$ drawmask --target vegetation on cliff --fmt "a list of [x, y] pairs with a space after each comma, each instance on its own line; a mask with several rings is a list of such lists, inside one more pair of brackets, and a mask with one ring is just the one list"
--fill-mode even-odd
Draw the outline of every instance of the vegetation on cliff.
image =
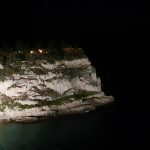
[[6, 51], [0, 50], [0, 111], [0, 119], [10, 119], [25, 116], [42, 116], [46, 114], [55, 110], [56, 112], [62, 109], [64, 110], [69, 108], [76, 110], [79, 106], [79, 111], [82, 111], [81, 107], [87, 107], [83, 105], [90, 105], [91, 109], [95, 108], [95, 102], [101, 104], [107, 102], [107, 98], [101, 90], [101, 83], [100, 78], [97, 77], [95, 68], [91, 66], [91, 63], [84, 53], [82, 48], [67, 46], [49, 45], [48, 48], [35, 47], [37, 48], [17, 48], [14, 50], [10, 50]]

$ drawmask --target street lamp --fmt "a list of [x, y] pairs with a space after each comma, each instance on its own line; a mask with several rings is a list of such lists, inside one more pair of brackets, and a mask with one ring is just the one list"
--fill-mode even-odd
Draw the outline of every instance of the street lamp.
[[42, 53], [43, 53], [43, 50], [39, 49], [39, 52]]
[[34, 52], [35, 51], [30, 51], [30, 54], [33, 54]]

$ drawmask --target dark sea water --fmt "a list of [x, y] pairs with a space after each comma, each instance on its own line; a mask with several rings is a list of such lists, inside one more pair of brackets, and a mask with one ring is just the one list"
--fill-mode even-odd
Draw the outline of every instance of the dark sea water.
[[34, 123], [0, 123], [0, 150], [41, 150], [45, 149], [52, 150], [59, 150], [82, 149], [95, 149], [98, 147], [103, 149], [107, 149], [109, 147], [113, 145], [114, 139], [115, 120], [114, 117], [114, 103], [106, 106], [98, 108], [98, 109], [92, 112], [84, 114], [76, 115], [64, 116], [59, 118], [55, 118]]

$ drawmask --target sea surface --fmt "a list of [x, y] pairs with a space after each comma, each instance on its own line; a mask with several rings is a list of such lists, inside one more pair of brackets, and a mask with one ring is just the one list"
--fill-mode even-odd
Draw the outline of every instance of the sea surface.
[[71, 115], [64, 116], [57, 118], [49, 119], [34, 123], [0, 123], [0, 150], [71, 150], [77, 149], [75, 150], [82, 149], [96, 149], [97, 147], [101, 148], [106, 149], [111, 146], [113, 146], [114, 139], [115, 123], [115, 119], [114, 104], [108, 104], [110, 105], [100, 107], [94, 111], [83, 114]]

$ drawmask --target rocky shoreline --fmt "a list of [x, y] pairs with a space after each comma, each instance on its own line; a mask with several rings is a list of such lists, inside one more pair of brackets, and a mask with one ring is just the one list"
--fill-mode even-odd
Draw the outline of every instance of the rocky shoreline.
[[[64, 106], [50, 108], [46, 110], [39, 111], [38, 113], [34, 113], [31, 115], [27, 115], [29, 116], [24, 115], [24, 116], [20, 114], [20, 115], [12, 117], [8, 116], [2, 117], [0, 115], [0, 122], [22, 122], [20, 123], [27, 122], [25, 123], [31, 122], [35, 122], [52, 117], [56, 117], [65, 115], [76, 114], [80, 114], [89, 112], [94, 110], [98, 107], [105, 105], [114, 101], [114, 98], [111, 96], [104, 96], [103, 98], [99, 99], [93, 99], [92, 101], [83, 103], [80, 102], [75, 104], [74, 102], [69, 104], [69, 103], [62, 105]], [[69, 107], [67, 106], [70, 105]]]

